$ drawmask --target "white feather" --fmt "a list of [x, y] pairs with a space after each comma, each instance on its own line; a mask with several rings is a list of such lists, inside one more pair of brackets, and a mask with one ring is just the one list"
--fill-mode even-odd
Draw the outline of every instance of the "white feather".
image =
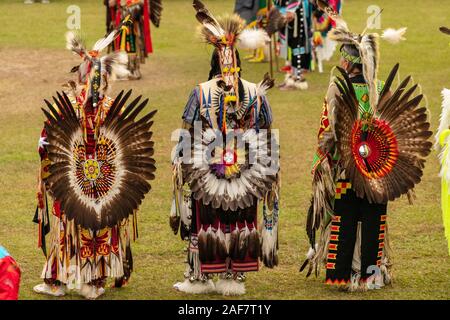
[[263, 225], [261, 236], [262, 243], [261, 252], [263, 256], [271, 256], [275, 254], [277, 250], [276, 248], [277, 238], [277, 232], [278, 234], [277, 227], [278, 229], [277, 223], [274, 223], [271, 230], [266, 229], [265, 225]]
[[247, 189], [246, 191], [245, 185], [242, 181], [241, 179], [237, 179], [234, 181], [236, 181], [238, 193], [239, 196], [238, 197], [240, 198], [244, 196], [245, 196]]
[[310, 247], [306, 255], [306, 257], [309, 261], [310, 260], [315, 256], [316, 252], [315, 248]]
[[110, 60], [111, 62], [111, 75], [109, 75], [111, 80], [122, 79], [127, 77], [130, 75], [130, 71], [128, 69], [128, 56], [126, 52], [120, 51], [122, 52], [119, 52], [113, 53], [103, 57], [100, 59], [102, 64], [102, 70], [106, 70], [106, 65], [105, 67], [106, 60]]
[[369, 100], [371, 108], [376, 113], [376, 105], [377, 107], [379, 97], [377, 91], [377, 82], [378, 62], [378, 58], [377, 53], [372, 46], [372, 41], [377, 42], [378, 34], [368, 34], [363, 36], [359, 45], [360, 52], [363, 65], [363, 71], [364, 77], [369, 86]]
[[268, 84], [267, 82], [263, 80], [257, 85], [256, 92], [258, 93], [256, 93], [258, 97], [264, 97], [266, 95], [269, 88]]
[[406, 32], [407, 28], [403, 27], [404, 28], [397, 29], [389, 28], [383, 31], [381, 38], [386, 41], [392, 44], [396, 44], [403, 40], [407, 40], [404, 36]]
[[226, 188], [227, 184], [227, 182], [225, 180], [221, 179], [217, 181], [219, 181], [219, 184], [218, 189], [217, 196], [222, 197], [225, 193]]
[[70, 31], [65, 34], [66, 40], [66, 48], [71, 51], [79, 55], [82, 55], [86, 50], [84, 46], [83, 42], [80, 36], [76, 33], [72, 31]]
[[73, 40], [74, 40], [76, 36], [74, 32], [72, 31], [68, 31], [70, 32], [66, 32], [65, 36], [66, 40], [66, 47], [68, 50], [72, 50], [73, 46], [72, 48]]
[[444, 130], [449, 129], [450, 129], [450, 90], [444, 88], [441, 93], [443, 98], [442, 105], [442, 109], [440, 117], [440, 122], [438, 130], [435, 136], [435, 147], [438, 151], [440, 149], [439, 144], [440, 136]]
[[260, 29], [244, 29], [238, 37], [238, 47], [242, 49], [254, 50], [260, 48], [265, 47], [266, 43], [270, 42], [270, 38], [266, 32], [264, 30]]
[[117, 35], [119, 31], [120, 30], [114, 30], [107, 36], [103, 38], [98, 40], [95, 44], [93, 48], [94, 51], [96, 51], [100, 52], [108, 46], [114, 40]]
[[204, 27], [208, 29], [216, 38], [220, 39], [225, 35], [225, 31], [220, 27], [218, 23], [217, 22], [217, 26], [214, 25], [209, 23], [203, 23]]
[[205, 191], [210, 194], [214, 195], [218, 192], [219, 184], [218, 180], [215, 176], [210, 173], [209, 173], [206, 178]]

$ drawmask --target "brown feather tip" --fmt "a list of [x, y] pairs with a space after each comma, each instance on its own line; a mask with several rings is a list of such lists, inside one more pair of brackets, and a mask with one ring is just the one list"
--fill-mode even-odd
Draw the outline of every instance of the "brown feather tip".
[[438, 29], [443, 33], [449, 35], [450, 35], [450, 29], [446, 27], [442, 26]]

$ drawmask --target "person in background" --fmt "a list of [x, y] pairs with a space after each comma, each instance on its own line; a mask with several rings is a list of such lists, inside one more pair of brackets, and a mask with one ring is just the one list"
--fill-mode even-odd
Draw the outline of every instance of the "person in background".
[[258, 11], [260, 7], [260, 5], [259, 0], [236, 0], [234, 12], [240, 16], [241, 18], [245, 20], [246, 24], [248, 24], [255, 20]]
[[278, 87], [282, 90], [308, 90], [308, 84], [304, 75], [306, 71], [311, 70], [312, 53], [311, 38], [311, 26], [312, 4], [306, 0], [301, 1], [287, 0], [275, 0], [273, 11], [279, 11], [276, 15], [269, 13], [269, 25], [272, 19], [278, 20], [276, 16], [280, 17], [283, 22], [279, 24], [279, 36], [285, 47], [283, 53], [289, 67], [285, 68], [286, 74], [285, 81]]
[[17, 300], [19, 291], [21, 272], [19, 267], [17, 263], [9, 254], [4, 247], [0, 246], [0, 300]]
[[[33, 0], [25, 0], [24, 3], [25, 4], [32, 4], [36, 2]], [[44, 4], [50, 4], [50, 1], [48, 0], [41, 0], [41, 3]]]

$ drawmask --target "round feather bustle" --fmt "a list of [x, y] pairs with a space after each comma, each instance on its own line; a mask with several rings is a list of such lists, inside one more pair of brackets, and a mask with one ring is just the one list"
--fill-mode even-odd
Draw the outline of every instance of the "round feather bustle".
[[[71, 101], [65, 93], [57, 93], [53, 105], [46, 101], [48, 109], [43, 110], [48, 120], [45, 126], [49, 143], [49, 157], [52, 163], [49, 169], [51, 174], [48, 179], [50, 192], [53, 197], [61, 203], [61, 207], [70, 220], [74, 219], [77, 225], [95, 230], [113, 226], [136, 211], [151, 188], [148, 180], [154, 179], [154, 173], [156, 169], [153, 158], [153, 142], [149, 140], [145, 141], [131, 139], [130, 136], [144, 137], [150, 130], [155, 112], [150, 112], [138, 121], [133, 120], [139, 112], [133, 114], [133, 118], [120, 115], [120, 110], [129, 115], [131, 110], [135, 110], [136, 103], [125, 105], [131, 94], [131, 90], [124, 95], [122, 91], [114, 100], [104, 121], [98, 129], [97, 147], [101, 146], [104, 151], [97, 150], [97, 156], [103, 154], [97, 163], [99, 171], [96, 177], [89, 181], [84, 172], [84, 146], [83, 129], [78, 119]], [[89, 186], [96, 186], [97, 196], [90, 191]], [[146, 103], [139, 106], [141, 112]], [[145, 147], [140, 147], [143, 142]]]
[[[220, 208], [225, 211], [229, 210], [234, 211], [247, 208], [255, 203], [253, 198], [262, 199], [266, 193], [272, 189], [272, 185], [276, 182], [278, 170], [271, 167], [274, 161], [278, 164], [279, 155], [277, 150], [269, 155], [256, 150], [257, 146], [251, 145], [248, 152], [256, 154], [255, 161], [252, 165], [247, 163], [240, 168], [240, 174], [230, 179], [227, 179], [216, 176], [211, 167], [205, 153], [202, 153], [202, 161], [192, 161], [182, 165], [183, 175], [186, 181], [189, 185], [195, 200], [201, 200], [203, 204], [210, 205], [214, 208]], [[266, 137], [264, 133], [252, 133], [258, 137], [258, 141], [264, 141]], [[203, 135], [202, 145], [206, 148], [209, 143], [209, 139]], [[197, 148], [201, 148], [193, 143], [193, 153], [195, 154]], [[273, 145], [277, 144], [275, 137], [271, 137], [271, 142]], [[259, 146], [262, 150], [264, 146]], [[275, 164], [275, 168], [279, 167]]]
[[336, 81], [341, 95], [336, 96], [336, 121], [335, 128], [337, 140], [337, 146], [341, 156], [341, 162], [347, 178], [351, 181], [352, 186], [358, 197], [366, 197], [372, 203], [386, 203], [406, 194], [417, 184], [422, 180], [424, 159], [431, 152], [432, 144], [429, 140], [432, 134], [428, 118], [427, 108], [420, 106], [422, 95], [414, 95], [415, 86], [408, 90], [406, 88], [409, 82], [410, 76], [402, 81], [397, 89], [392, 94], [390, 89], [399, 67], [397, 64], [391, 72], [380, 95], [376, 109], [378, 113], [370, 121], [366, 136], [370, 137], [371, 131], [379, 141], [391, 141], [388, 145], [384, 144], [381, 154], [388, 155], [385, 162], [373, 162], [375, 166], [363, 159], [358, 155], [355, 134], [359, 119], [358, 109], [359, 107], [352, 84], [345, 71], [339, 68], [343, 77]]

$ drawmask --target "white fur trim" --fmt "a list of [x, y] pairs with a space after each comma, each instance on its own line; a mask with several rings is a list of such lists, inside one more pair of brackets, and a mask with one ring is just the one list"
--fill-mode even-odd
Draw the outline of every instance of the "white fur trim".
[[289, 77], [285, 80], [286, 86], [290, 87], [294, 87], [295, 85], [295, 80], [291, 77]]
[[302, 90], [306, 90], [308, 89], [308, 85], [307, 81], [295, 81], [294, 84], [295, 88]]
[[33, 287], [33, 291], [40, 294], [44, 294], [52, 296], [60, 297], [65, 295], [65, 291], [64, 286], [51, 286], [45, 283], [42, 283]]
[[217, 293], [221, 294], [225, 296], [234, 296], [243, 295], [246, 293], [245, 284], [236, 280], [230, 279], [219, 279], [216, 284], [216, 287]]
[[195, 281], [191, 282], [189, 279], [185, 279], [184, 282], [179, 282], [173, 285], [173, 288], [178, 291], [191, 294], [206, 294], [215, 292], [215, 286], [213, 281], [209, 280], [205, 282], [199, 281]]
[[78, 291], [80, 295], [87, 299], [94, 300], [105, 293], [105, 289], [103, 288], [97, 288], [96, 286], [84, 284], [80, 287], [82, 288]]

